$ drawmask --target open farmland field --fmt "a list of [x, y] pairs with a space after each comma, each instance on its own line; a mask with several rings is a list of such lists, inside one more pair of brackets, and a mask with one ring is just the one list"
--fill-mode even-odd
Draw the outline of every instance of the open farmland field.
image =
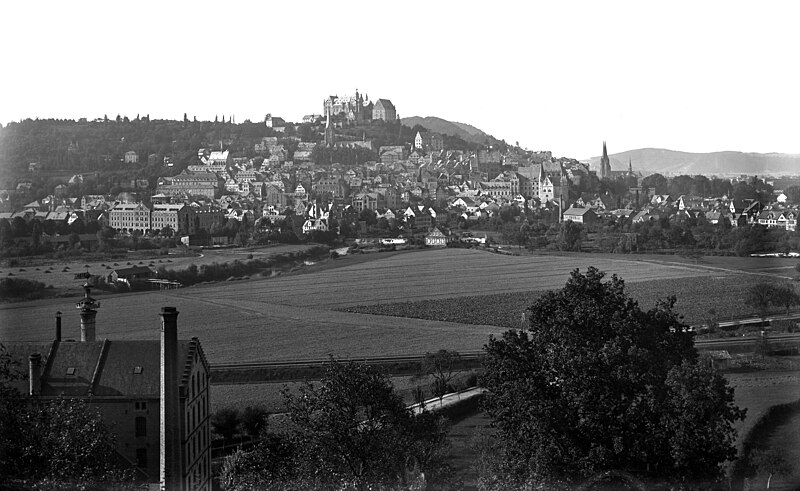
[[[680, 296], [681, 291], [666, 291], [661, 284], [665, 280], [685, 278], [688, 285], [696, 278], [712, 278], [721, 274], [692, 266], [659, 264], [587, 255], [508, 256], [463, 249], [441, 249], [382, 256], [370, 261], [349, 263], [347, 258], [337, 259], [343, 266], [312, 273], [281, 276], [275, 278], [201, 285], [170, 291], [101, 296], [102, 305], [97, 318], [97, 337], [113, 339], [159, 339], [159, 313], [161, 306], [176, 306], [180, 313], [178, 320], [181, 337], [199, 336], [211, 363], [323, 358], [330, 354], [342, 357], [418, 354], [443, 348], [465, 351], [481, 349], [490, 334], [498, 334], [505, 329], [496, 325], [409, 318], [336, 311], [342, 307], [505, 293], [540, 291], [562, 287], [572, 269], [594, 265], [609, 273], [617, 273], [630, 285], [647, 281], [663, 296], [673, 293]], [[74, 311], [74, 298], [22, 302], [0, 306], [0, 338], [7, 342], [52, 340], [55, 310], [64, 311], [64, 338], [79, 338], [79, 315]]]
[[[691, 324], [703, 323], [709, 309], [714, 308], [722, 320], [754, 315], [753, 309], [741, 301], [750, 285], [751, 277], [743, 274], [716, 274], [712, 276], [688, 278], [674, 278], [652, 281], [626, 283], [626, 292], [639, 302], [640, 307], [646, 310], [653, 308], [658, 300], [674, 294], [678, 300], [674, 309], [684, 317], [684, 322]], [[521, 327], [521, 315], [543, 291], [516, 292], [462, 297], [456, 299], [430, 299], [408, 302], [364, 305], [339, 308], [345, 311], [369, 314], [439, 320], [469, 324], [487, 324], [510, 328]], [[775, 313], [783, 313], [782, 309], [773, 309]], [[782, 281], [763, 279], [759, 281]]]
[[749, 257], [727, 256], [703, 256], [697, 259], [676, 255], [652, 254], [639, 254], [623, 255], [607, 253], [593, 253], [593, 256], [608, 258], [617, 258], [624, 257], [631, 260], [640, 260], [668, 265], [683, 265], [691, 267], [697, 267], [724, 272], [741, 272], [749, 274], [773, 276], [788, 279], [794, 278], [798, 276], [794, 268], [798, 262], [798, 258], [780, 257]]
[[218, 249], [207, 249], [198, 254], [181, 255], [173, 254], [162, 256], [158, 254], [158, 250], [132, 252], [116, 258], [111, 257], [101, 260], [89, 260], [82, 258], [72, 258], [64, 260], [25, 258], [24, 263], [16, 267], [0, 266], [0, 277], [6, 277], [10, 274], [14, 277], [38, 281], [67, 293], [83, 294], [81, 286], [86, 280], [75, 280], [75, 274], [89, 272], [94, 275], [107, 275], [114, 269], [138, 266], [149, 266], [154, 269], [163, 266], [169, 269], [185, 269], [191, 264], [199, 266], [205, 264], [230, 262], [237, 259], [244, 260], [251, 254], [256, 258], [266, 258], [273, 255], [305, 249], [310, 247], [304, 244], [281, 244], [258, 248]]

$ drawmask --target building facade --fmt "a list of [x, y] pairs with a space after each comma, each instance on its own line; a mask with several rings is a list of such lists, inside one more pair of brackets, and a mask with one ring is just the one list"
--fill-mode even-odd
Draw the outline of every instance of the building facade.
[[142, 203], [118, 203], [109, 210], [109, 226], [118, 231], [129, 233], [138, 232], [145, 233], [151, 230], [151, 209], [146, 205]]
[[397, 120], [397, 113], [395, 107], [389, 99], [378, 99], [372, 110], [372, 120], [382, 120], [388, 122]]
[[161, 308], [161, 340], [98, 340], [95, 336], [95, 318], [99, 304], [92, 299], [87, 288], [85, 297], [79, 303], [81, 322], [80, 342], [62, 339], [61, 318], [57, 315], [54, 341], [11, 345], [7, 347], [9, 354], [18, 362], [29, 368], [18, 382], [18, 389], [44, 401], [54, 401], [64, 397], [81, 400], [98, 409], [105, 424], [110, 425], [117, 438], [117, 454], [139, 471], [138, 475], [152, 487], [173, 490], [211, 490], [211, 440], [209, 386], [209, 367], [199, 339], [177, 340], [177, 310], [173, 307]]

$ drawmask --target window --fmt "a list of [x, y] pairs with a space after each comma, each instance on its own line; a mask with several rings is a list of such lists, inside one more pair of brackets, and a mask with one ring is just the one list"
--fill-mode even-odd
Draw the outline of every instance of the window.
[[143, 367], [141, 366], [135, 366], [133, 370], [133, 373], [136, 374], [142, 374], [143, 371]]
[[147, 421], [146, 417], [140, 416], [135, 417], [135, 437], [147, 437]]
[[66, 371], [66, 374], [69, 375], [74, 375], [76, 370], [75, 367], [68, 367]]
[[136, 449], [136, 463], [137, 467], [142, 468], [147, 468], [147, 449], [143, 448]]
[[138, 411], [143, 411], [147, 410], [147, 403], [143, 401], [139, 401], [141, 402], [135, 402], [135, 409]]

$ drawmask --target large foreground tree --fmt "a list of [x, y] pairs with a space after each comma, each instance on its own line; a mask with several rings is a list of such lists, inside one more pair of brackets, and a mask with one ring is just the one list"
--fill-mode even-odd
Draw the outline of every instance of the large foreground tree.
[[710, 483], [721, 476], [723, 463], [735, 457], [733, 422], [744, 417], [744, 411], [734, 406], [733, 391], [722, 376], [698, 359], [691, 335], [673, 311], [674, 297], [645, 312], [625, 294], [623, 281], [615, 276], [604, 282], [604, 274], [591, 266], [585, 275], [575, 270], [563, 289], [544, 294], [528, 309], [528, 331], [510, 330], [487, 344], [483, 384], [488, 390], [485, 407], [498, 433], [495, 457], [483, 482], [489, 487], [578, 481], [608, 470], [627, 472], [642, 478], [687, 483]]
[[331, 360], [322, 379], [317, 383], [306, 383], [295, 392], [284, 391], [289, 425], [281, 435], [269, 435], [253, 452], [236, 454], [227, 459], [223, 467], [221, 479], [224, 488], [230, 490], [261, 489], [404, 489], [431, 483], [440, 488], [446, 488], [444, 474], [447, 468], [442, 459], [446, 444], [446, 428], [442, 419], [431, 413], [413, 414], [397, 393], [388, 377], [374, 368], [360, 363], [341, 363]]

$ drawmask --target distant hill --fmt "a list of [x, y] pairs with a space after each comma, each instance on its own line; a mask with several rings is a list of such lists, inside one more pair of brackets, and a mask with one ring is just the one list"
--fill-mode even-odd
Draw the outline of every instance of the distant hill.
[[[742, 174], [755, 175], [800, 175], [800, 155], [775, 153], [762, 154], [727, 151], [708, 153], [692, 153], [652, 148], [643, 148], [609, 155], [612, 170], [627, 170], [629, 159], [634, 170], [647, 174], [656, 173], [679, 175], [738, 175]], [[590, 159], [592, 169], [599, 169], [600, 155]]]
[[485, 144], [488, 140], [490, 144], [494, 144], [498, 140], [475, 127], [468, 124], [456, 122], [452, 122], [436, 117], [423, 117], [415, 116], [401, 119], [402, 124], [412, 128], [416, 125], [420, 125], [434, 132], [447, 135], [456, 136], [470, 143]]

